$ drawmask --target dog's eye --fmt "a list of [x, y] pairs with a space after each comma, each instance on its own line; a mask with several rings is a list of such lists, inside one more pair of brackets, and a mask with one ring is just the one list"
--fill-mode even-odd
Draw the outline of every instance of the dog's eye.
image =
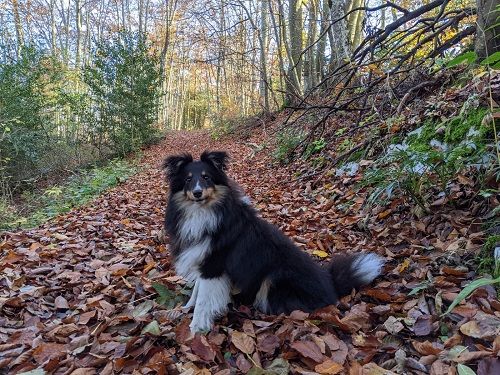
[[210, 177], [208, 175], [204, 175], [203, 177], [205, 180], [209, 180]]
[[192, 178], [190, 177], [188, 177], [184, 180], [188, 183], [191, 182]]

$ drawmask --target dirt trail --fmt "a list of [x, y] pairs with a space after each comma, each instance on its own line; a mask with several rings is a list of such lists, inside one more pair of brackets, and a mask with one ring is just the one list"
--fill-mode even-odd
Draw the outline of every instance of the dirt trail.
[[[256, 155], [248, 143], [233, 140], [213, 141], [206, 132], [175, 132], [145, 152], [140, 172], [87, 205], [31, 230], [5, 233], [0, 240], [0, 373], [15, 374], [39, 368], [50, 374], [76, 374], [218, 373], [248, 372], [252, 368], [268, 368], [269, 373], [340, 373], [342, 369], [380, 371], [378, 364], [397, 371], [397, 365], [413, 373], [445, 373], [459, 363], [478, 363], [486, 369], [497, 369], [500, 344], [497, 337], [499, 304], [491, 287], [486, 287], [449, 320], [439, 320], [440, 310], [456, 296], [464, 281], [474, 277], [467, 268], [453, 265], [453, 254], [447, 254], [448, 264], [444, 266], [435, 263], [442, 251], [421, 253], [422, 244], [446, 246], [463, 237], [471, 242], [471, 234], [456, 231], [472, 222], [467, 214], [447, 221], [456, 234], [440, 227], [439, 220], [424, 225], [424, 231], [395, 206], [374, 213], [375, 220], [367, 222], [361, 210], [364, 200], [351, 186], [360, 176], [342, 180], [327, 175], [318, 188], [313, 190], [310, 182], [295, 179], [305, 166], [298, 163], [283, 169], [273, 165], [267, 149]], [[329, 307], [311, 315], [298, 312], [289, 317], [269, 317], [244, 308], [229, 313], [209, 335], [192, 337], [187, 329], [191, 316], [171, 307], [182, 298], [180, 282], [171, 269], [166, 246], [155, 241], [162, 224], [167, 188], [160, 167], [165, 155], [189, 151], [196, 159], [204, 149], [228, 150], [232, 158], [229, 174], [242, 185], [264, 217], [278, 225], [301, 246], [322, 261], [333, 251], [370, 250], [386, 256], [389, 261], [385, 276], [373, 287], [343, 299], [338, 308]], [[408, 292], [426, 279], [428, 272], [434, 275], [434, 286], [409, 298]], [[446, 235], [435, 235], [433, 231], [449, 231]], [[461, 351], [451, 351], [458, 345], [465, 345]]]

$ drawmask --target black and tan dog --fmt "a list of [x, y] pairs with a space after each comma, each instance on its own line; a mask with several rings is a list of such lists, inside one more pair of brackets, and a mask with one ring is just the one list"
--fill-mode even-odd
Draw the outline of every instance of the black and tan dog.
[[165, 229], [170, 238], [176, 271], [194, 286], [190, 300], [186, 306], [195, 308], [191, 328], [192, 332], [209, 330], [217, 317], [226, 313], [228, 304], [234, 299], [241, 303], [254, 305], [257, 309], [270, 314], [289, 313], [294, 310], [310, 311], [337, 302], [339, 296], [349, 293], [353, 288], [369, 283], [380, 274], [383, 263], [382, 258], [370, 253], [336, 257], [327, 268], [322, 268], [308, 255], [302, 251], [278, 229], [258, 216], [238, 187], [229, 180], [225, 172], [228, 158], [226, 152], [204, 152], [199, 161], [193, 161], [192, 155], [186, 154], [168, 157], [164, 164], [170, 186], [170, 195], [165, 220]]

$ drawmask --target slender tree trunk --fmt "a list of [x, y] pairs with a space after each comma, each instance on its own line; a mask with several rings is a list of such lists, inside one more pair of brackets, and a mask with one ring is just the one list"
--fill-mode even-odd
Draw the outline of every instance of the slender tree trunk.
[[145, 10], [144, 15], [144, 24], [143, 29], [147, 34], [148, 28], [148, 24], [149, 16], [148, 18], [149, 12], [150, 0], [146, 0]]
[[56, 56], [57, 52], [56, 41], [56, 31], [55, 10], [55, 0], [50, 0], [49, 6], [50, 8], [50, 12], [51, 32], [50, 36], [51, 52], [52, 56]]
[[319, 82], [324, 78], [325, 70], [325, 63], [326, 59], [325, 55], [327, 40], [327, 35], [323, 35], [327, 29], [329, 25], [329, 7], [328, 0], [323, 0], [322, 4], [321, 17], [321, 22], [320, 35], [324, 36], [319, 40], [317, 45], [315, 74], [317, 82]]
[[261, 98], [264, 98], [264, 108], [265, 112], [269, 112], [270, 108], [269, 101], [269, 91], [268, 87], [269, 83], [269, 78], [267, 70], [267, 56], [268, 34], [268, 19], [267, 2], [270, 0], [261, 0], [261, 24], [259, 36], [260, 52], [260, 92]]
[[166, 112], [167, 110], [165, 92], [166, 94], [166, 71], [167, 55], [169, 50], [171, 39], [171, 28], [176, 10], [177, 4], [177, 0], [171, 1], [165, 0], [165, 20], [164, 24], [165, 34], [164, 41], [162, 49], [160, 56], [160, 75], [162, 91], [162, 104], [160, 110], [159, 123], [165, 123], [166, 119]]
[[[352, 40], [351, 44], [352, 50], [355, 50], [360, 44], [363, 37], [363, 23], [365, 16], [365, 12], [361, 10], [357, 12], [356, 23], [354, 27], [354, 31]], [[364, 0], [358, 0], [357, 6], [362, 8]]]
[[75, 8], [76, 30], [76, 49], [75, 66], [78, 70], [80, 67], [81, 60], [82, 46], [81, 38], [82, 20], [81, 14], [82, 6], [79, 0], [75, 0]]
[[144, 0], [139, 0], [138, 5], [138, 29], [139, 33], [142, 33], [143, 31], [143, 19], [144, 13], [143, 15], [144, 5]]
[[[331, 68], [333, 68], [341, 64], [349, 59], [350, 51], [348, 44], [348, 36], [347, 27], [345, 19], [334, 23], [331, 28], [332, 32], [332, 38], [333, 38], [331, 46], [332, 48], [332, 57], [330, 61]], [[345, 15], [344, 7], [341, 0], [332, 0], [331, 4], [331, 17], [332, 21], [336, 20], [340, 18]]]
[[286, 75], [283, 57], [283, 45], [281, 36], [283, 36], [281, 32], [282, 28], [277, 24], [272, 6], [271, 1], [268, 1], [269, 12], [270, 18], [272, 22], [272, 28], [274, 32], [277, 45], [277, 51], [279, 67], [280, 90], [282, 94], [282, 103], [286, 102], [285, 101], [285, 96], [283, 92], [285, 87], [283, 80]]
[[302, 88], [301, 81], [303, 64], [301, 55], [303, 46], [302, 29], [302, 0], [289, 0], [289, 31], [290, 51], [288, 73], [287, 102], [291, 104], [297, 101], [297, 99], [301, 97], [302, 93]]
[[13, 15], [14, 15], [14, 19], [16, 34], [17, 43], [16, 54], [19, 59], [21, 49], [24, 44], [24, 35], [20, 17], [18, 4], [18, 0], [11, 0]]
[[[349, 14], [347, 18], [348, 37], [348, 41], [350, 45], [354, 48], [354, 41], [356, 37], [358, 21], [361, 16], [361, 11], [356, 11]], [[364, 0], [351, 0], [347, 9], [347, 13], [348, 12], [361, 6]]]
[[[316, 84], [316, 78], [315, 71], [316, 61], [315, 63], [316, 56], [314, 48], [309, 48], [306, 54], [306, 58], [304, 62], [304, 88], [306, 92], [312, 89]], [[317, 27], [318, 5], [318, 0], [309, 0], [308, 25], [308, 29], [307, 40], [306, 47], [312, 46], [316, 42], [317, 34]]]

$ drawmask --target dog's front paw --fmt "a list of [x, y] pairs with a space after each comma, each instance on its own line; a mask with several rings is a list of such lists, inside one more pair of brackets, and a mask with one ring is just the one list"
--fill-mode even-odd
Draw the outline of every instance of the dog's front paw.
[[191, 333], [195, 334], [196, 333], [206, 333], [210, 331], [211, 327], [203, 324], [200, 325], [192, 323], [190, 325], [190, 329]]
[[189, 326], [192, 333], [198, 333], [207, 332], [211, 330], [213, 322], [208, 319], [202, 319], [196, 316], [196, 313], [191, 323]]

